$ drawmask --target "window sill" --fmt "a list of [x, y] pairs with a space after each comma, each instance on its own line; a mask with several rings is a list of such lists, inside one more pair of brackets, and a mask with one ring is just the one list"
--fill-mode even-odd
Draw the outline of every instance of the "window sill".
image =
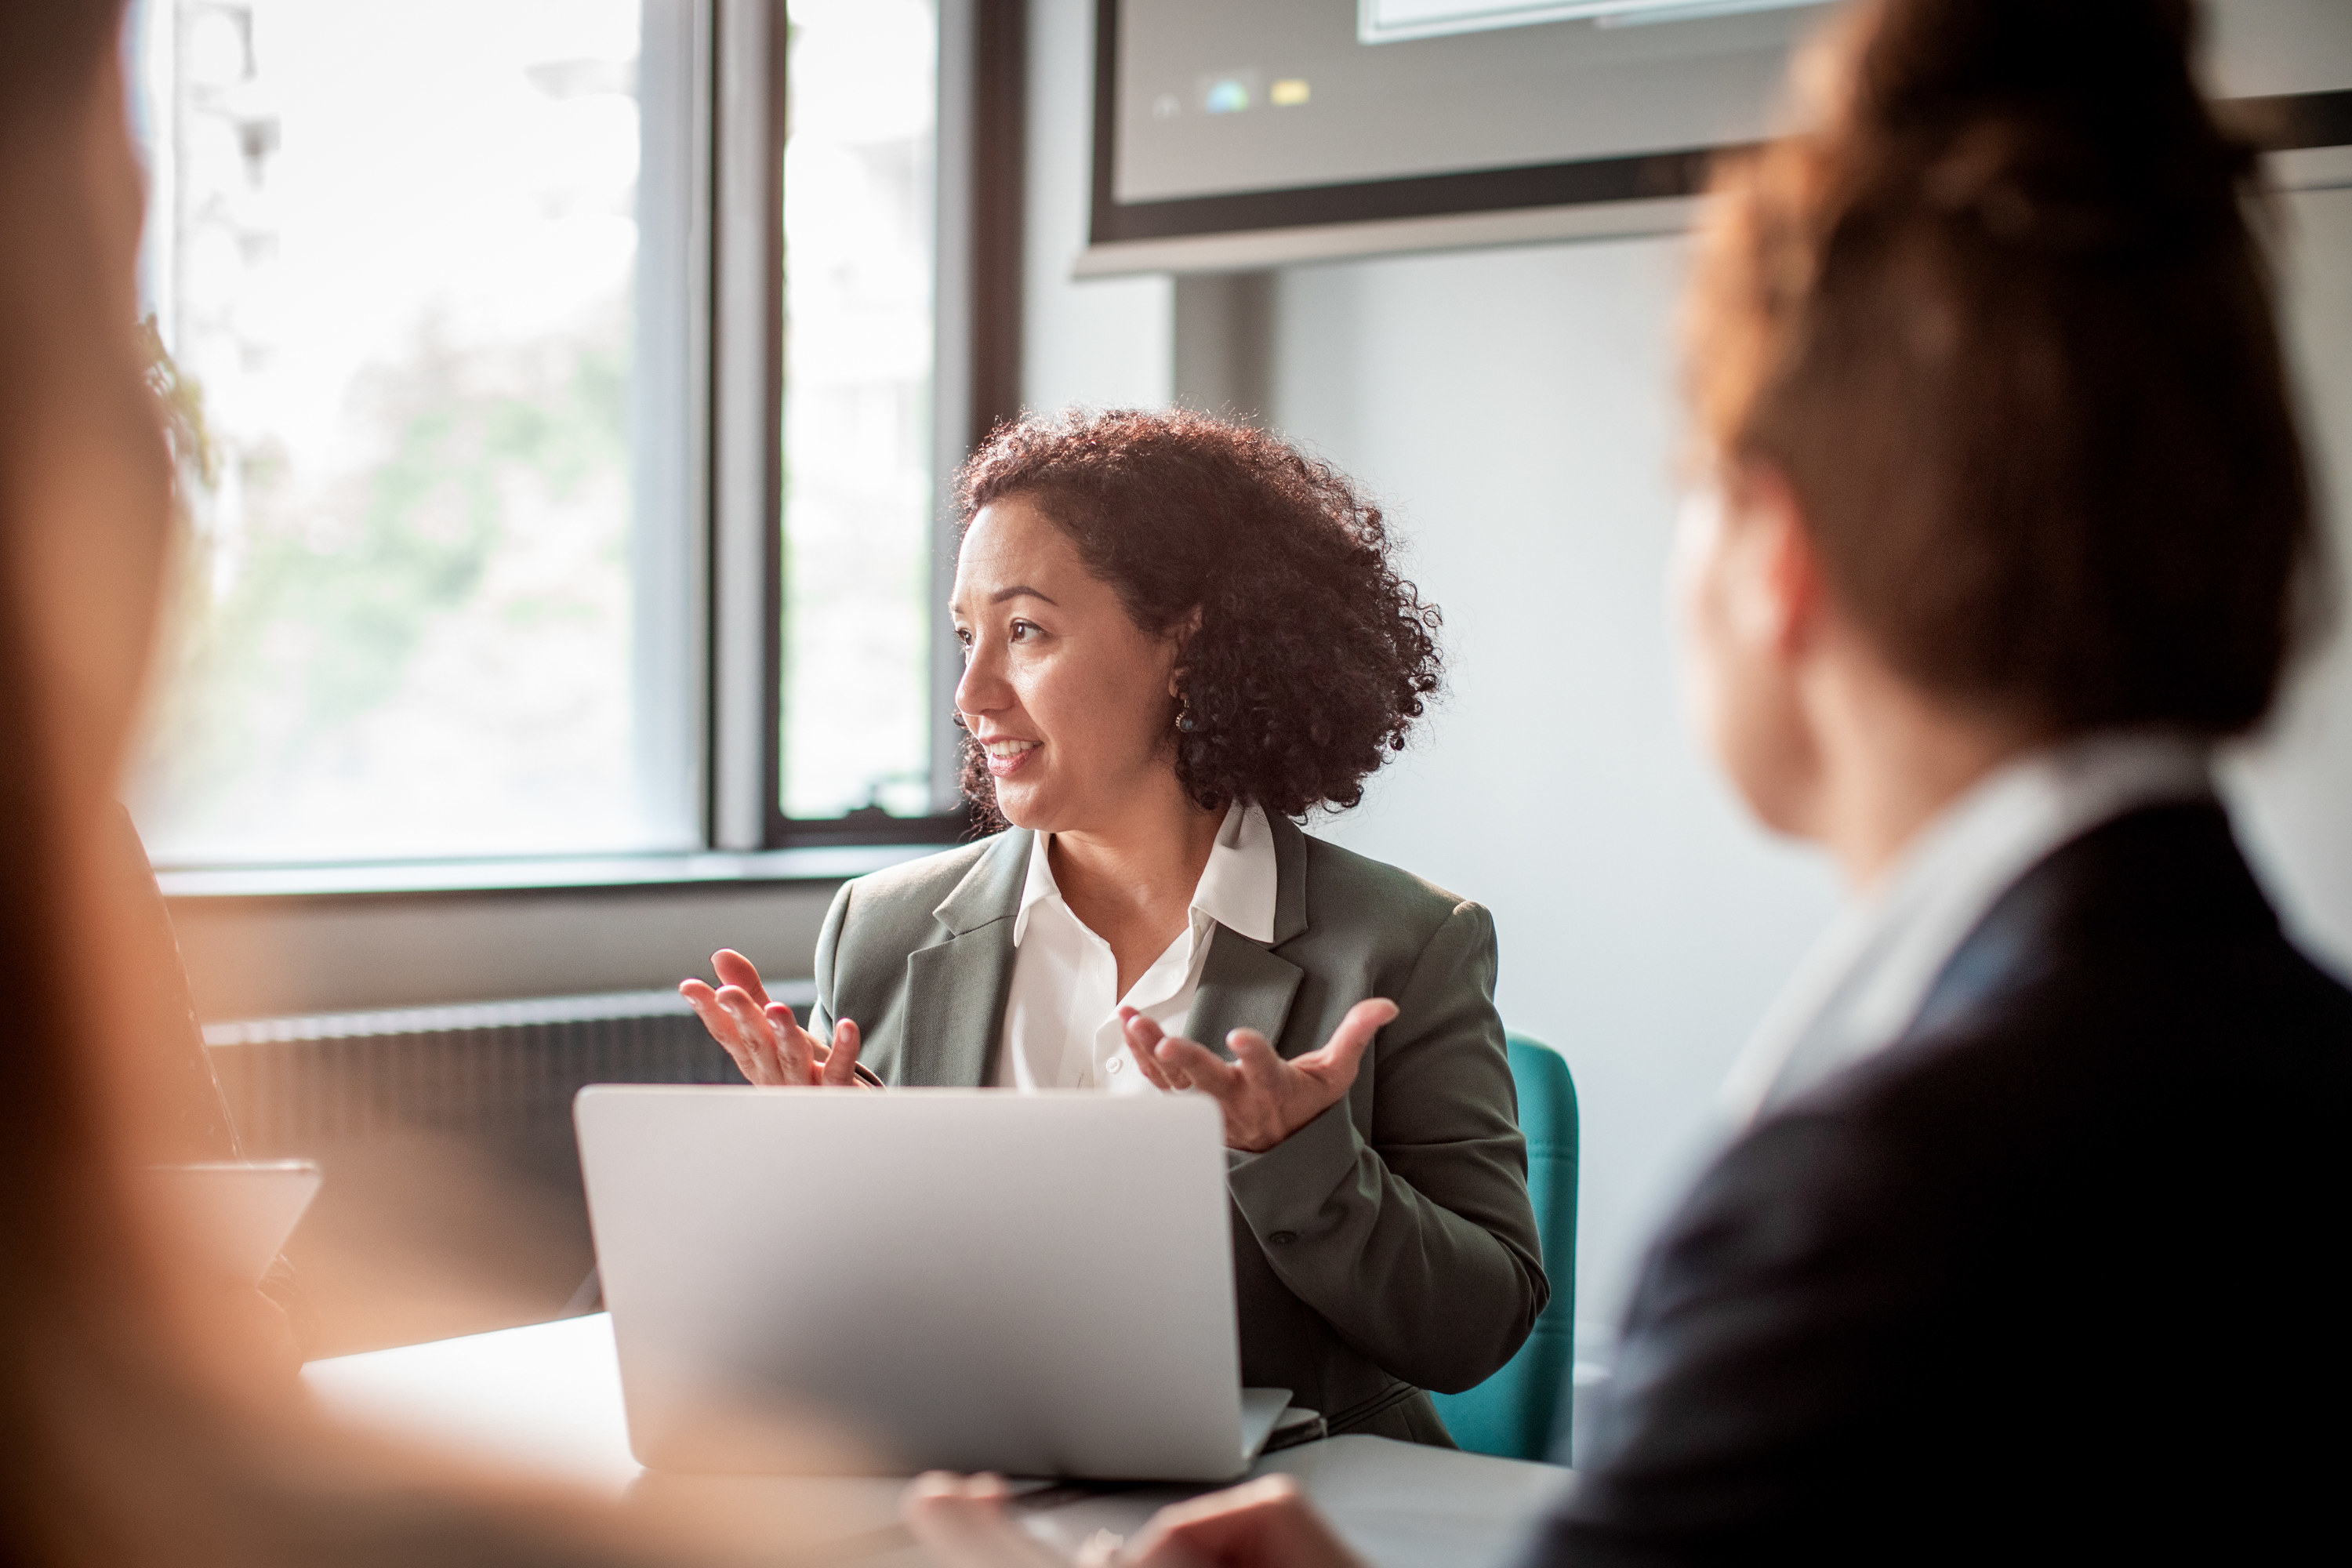
[[158, 870], [158, 880], [165, 897], [173, 900], [373, 896], [416, 893], [631, 889], [844, 880], [950, 847], [935, 842], [874, 846], [826, 846], [748, 853], [710, 852], [598, 857], [423, 861]]

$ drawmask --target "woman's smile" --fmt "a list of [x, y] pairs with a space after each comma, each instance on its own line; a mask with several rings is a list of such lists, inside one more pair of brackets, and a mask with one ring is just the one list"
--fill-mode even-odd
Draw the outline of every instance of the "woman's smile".
[[1008, 737], [992, 737], [982, 740], [982, 744], [986, 754], [988, 770], [992, 776], [1000, 779], [1009, 777], [1023, 767], [1043, 744], [1038, 741]]

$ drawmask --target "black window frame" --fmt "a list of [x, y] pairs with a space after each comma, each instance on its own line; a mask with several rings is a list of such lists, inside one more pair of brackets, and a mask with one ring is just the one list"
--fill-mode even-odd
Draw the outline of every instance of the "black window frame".
[[[934, 798], [945, 792], [961, 763], [950, 697], [961, 668], [944, 607], [953, 571], [956, 523], [948, 489], [957, 465], [999, 424], [1021, 413], [1021, 321], [1026, 100], [1026, 7], [1024, 0], [940, 0], [939, 216], [936, 233], [929, 697]], [[872, 807], [826, 820], [788, 817], [782, 801], [785, 576], [783, 521], [784, 287], [782, 205], [789, 3], [772, 0], [766, 39], [764, 132], [759, 149], [767, 208], [757, 215], [762, 285], [758, 326], [765, 373], [756, 427], [761, 433], [759, 688], [761, 693], [758, 752], [759, 848], [953, 843], [974, 836], [980, 820], [968, 805], [922, 816], [897, 816]], [[729, 779], [723, 701], [724, 626], [717, 613], [708, 618], [712, 633], [706, 840], [716, 849], [755, 847], [725, 840]], [[714, 536], [706, 595], [717, 610], [726, 554]], [[712, 342], [730, 329], [721, 284], [713, 279]], [[714, 211], [729, 176], [723, 137], [711, 162]], [[716, 534], [721, 507], [716, 486], [723, 453], [713, 452], [713, 493], [705, 517]], [[714, 448], [724, 441], [724, 424], [713, 422]]]

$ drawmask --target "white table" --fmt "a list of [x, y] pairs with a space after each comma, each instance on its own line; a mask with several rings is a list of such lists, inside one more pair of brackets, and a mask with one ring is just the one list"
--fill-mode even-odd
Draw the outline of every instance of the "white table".
[[[777, 1540], [825, 1545], [837, 1560], [878, 1565], [922, 1562], [894, 1527], [900, 1480], [677, 1476], [643, 1471], [629, 1452], [610, 1319], [602, 1315], [312, 1363], [304, 1374], [315, 1396], [331, 1412], [352, 1423], [429, 1441], [494, 1464], [579, 1483], [613, 1495], [675, 1502], [721, 1501]], [[1298, 1447], [1262, 1459], [1252, 1474], [1292, 1473], [1354, 1546], [1378, 1568], [1470, 1568], [1507, 1563], [1530, 1522], [1571, 1480], [1562, 1468], [1351, 1435]], [[1202, 1489], [1171, 1487], [1098, 1495], [1027, 1516], [1031, 1530], [1072, 1550], [1098, 1528], [1130, 1534], [1159, 1506]]]

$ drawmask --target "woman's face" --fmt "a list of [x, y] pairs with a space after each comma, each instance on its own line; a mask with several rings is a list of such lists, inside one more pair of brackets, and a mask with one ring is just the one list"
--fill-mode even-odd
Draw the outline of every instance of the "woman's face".
[[950, 608], [966, 661], [954, 698], [964, 724], [985, 750], [1001, 814], [1013, 825], [1048, 832], [1104, 830], [1147, 796], [1172, 785], [1175, 638], [1147, 634], [1133, 622], [1112, 587], [1088, 572], [1069, 540], [1033, 502], [1015, 494], [982, 508], [964, 536]]

